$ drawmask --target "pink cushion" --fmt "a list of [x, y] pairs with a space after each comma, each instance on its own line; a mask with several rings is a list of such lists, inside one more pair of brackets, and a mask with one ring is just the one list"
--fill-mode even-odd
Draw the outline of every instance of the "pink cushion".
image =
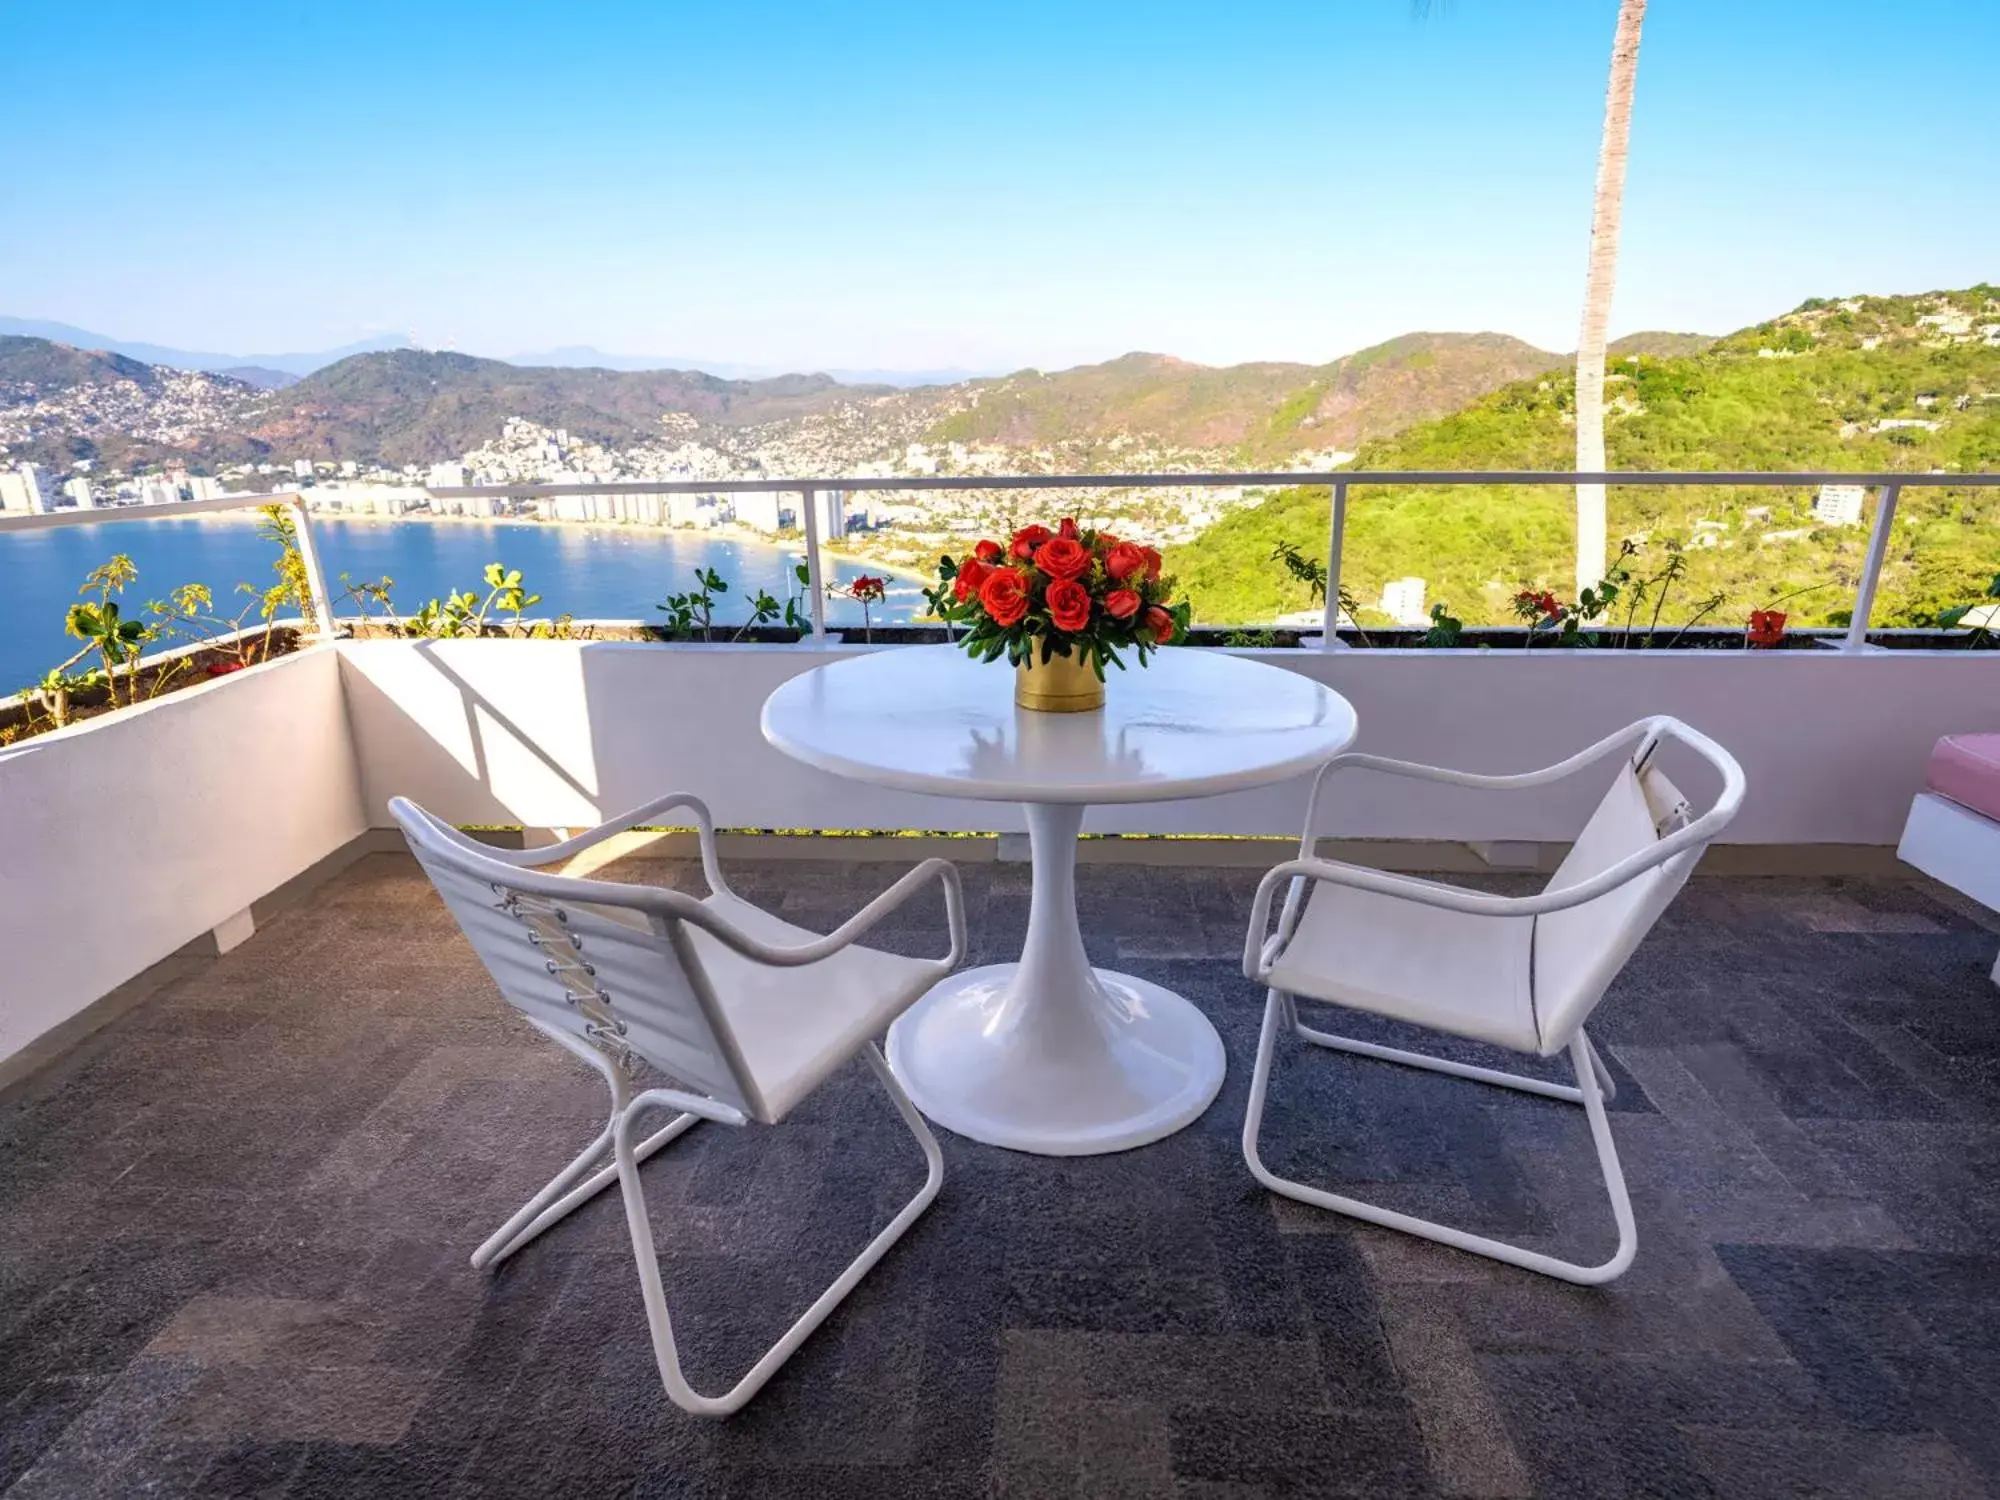
[[1944, 737], [1936, 744], [1929, 762], [1927, 780], [1929, 788], [1953, 801], [1995, 820], [2000, 820], [2000, 734], [1964, 734]]

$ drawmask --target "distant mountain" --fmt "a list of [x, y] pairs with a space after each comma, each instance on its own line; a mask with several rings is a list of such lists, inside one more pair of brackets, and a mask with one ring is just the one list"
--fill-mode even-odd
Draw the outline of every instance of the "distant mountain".
[[67, 344], [79, 349], [109, 351], [153, 365], [232, 374], [246, 367], [299, 378], [354, 354], [410, 347], [410, 340], [402, 335], [382, 335], [332, 350], [309, 353], [262, 354], [242, 355], [187, 350], [141, 342], [120, 340], [60, 322], [0, 317], [0, 334], [34, 337]]
[[[1609, 461], [1614, 469], [1990, 472], [2000, 469], [2000, 287], [1912, 295], [1821, 300], [1680, 354], [1621, 359], [1607, 383]], [[1813, 490], [1624, 487], [1610, 491], [1612, 537], [1644, 537], [1639, 574], [1659, 573], [1679, 543], [1682, 568], [1663, 619], [1677, 626], [1706, 598], [1720, 598], [1710, 621], [1741, 626], [1750, 610], [1781, 601], [1796, 623], [1839, 623], [1868, 540], [1866, 526], [1828, 526], [1812, 512]], [[1468, 623], [1508, 620], [1512, 593], [1527, 586], [1571, 597], [1575, 493], [1562, 487], [1356, 488], [1351, 495], [1343, 580], [1365, 606], [1393, 579], [1415, 576]], [[1564, 362], [1394, 435], [1361, 444], [1353, 467], [1372, 470], [1570, 469], [1574, 465], [1573, 372]], [[1315, 555], [1325, 546], [1326, 488], [1299, 487], [1227, 515], [1170, 558], [1200, 617], [1217, 622], [1263, 620], [1312, 602], [1270, 557], [1286, 542]], [[2000, 566], [2000, 490], [1908, 490], [1878, 604], [1880, 620], [1907, 622], [1977, 595]]]
[[1249, 464], [1277, 462], [1303, 450], [1348, 450], [1360, 441], [1450, 410], [1508, 381], [1560, 366], [1566, 358], [1499, 334], [1414, 333], [1318, 367], [1278, 362], [1208, 367], [1157, 354], [1135, 353], [1104, 363], [1048, 374], [1030, 370], [992, 380], [970, 382], [953, 393], [960, 408], [940, 419], [926, 436], [932, 441], [1036, 447], [1054, 443], [1100, 443], [1106, 459], [1133, 445], [1224, 451]]
[[159, 385], [159, 372], [151, 365], [125, 355], [77, 348], [39, 338], [0, 333], [0, 387], [32, 387], [42, 396], [65, 393], [81, 386], [128, 380], [147, 390]]
[[825, 376], [787, 376], [757, 381], [727, 380], [700, 372], [530, 368], [460, 354], [399, 350], [350, 357], [275, 394], [241, 433], [255, 447], [287, 457], [381, 460], [392, 464], [429, 462], [464, 452], [499, 435], [506, 418], [516, 415], [605, 445], [620, 446], [661, 437], [660, 417], [677, 412], [719, 427], [740, 427], [806, 415], [875, 390], [842, 386]]
[[215, 372], [241, 381], [257, 389], [274, 390], [281, 389], [296, 383], [301, 376], [281, 370], [255, 365], [229, 366]]
[[[519, 366], [566, 368], [589, 367], [631, 372], [667, 370], [697, 371], [729, 379], [763, 379], [785, 373], [777, 367], [742, 364], [689, 357], [611, 354], [591, 346], [564, 346], [550, 350], [506, 356], [506, 362]], [[903, 388], [953, 384], [1000, 372], [952, 368], [920, 370], [842, 368], [821, 372], [844, 385], [878, 385]]]

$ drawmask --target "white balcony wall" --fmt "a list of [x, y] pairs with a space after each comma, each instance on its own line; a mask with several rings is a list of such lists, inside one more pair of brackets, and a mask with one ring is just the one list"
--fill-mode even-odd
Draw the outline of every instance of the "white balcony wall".
[[341, 694], [339, 659], [330, 648], [299, 653], [0, 751], [0, 1061], [347, 844], [369, 825]]
[[[764, 697], [785, 678], [846, 654], [849, 648], [661, 646], [620, 642], [374, 641], [339, 646], [369, 817], [384, 826], [388, 797], [406, 793], [455, 822], [580, 827], [671, 788], [703, 795], [723, 825], [762, 828], [1014, 830], [1022, 826], [1016, 809], [888, 792], [803, 767], [765, 745], [757, 724]], [[1243, 652], [1324, 681], [1347, 695], [1359, 713], [1361, 750], [1494, 772], [1546, 765], [1642, 715], [1667, 712], [1709, 732], [1743, 761], [1750, 791], [1730, 839], [1745, 843], [1894, 844], [1934, 739], [1946, 732], [2000, 728], [2000, 654], [1685, 653], [1603, 654], [1538, 652]], [[1494, 798], [1357, 773], [1329, 803], [1327, 832], [1369, 838], [1562, 841], [1573, 836], [1601, 789], [1594, 783]], [[1302, 784], [1221, 799], [1094, 810], [1087, 829], [1248, 835], [1297, 833]], [[1707, 793], [1700, 773], [1669, 763], [1694, 797]], [[995, 695], [1011, 693], [1010, 673], [994, 668]]]

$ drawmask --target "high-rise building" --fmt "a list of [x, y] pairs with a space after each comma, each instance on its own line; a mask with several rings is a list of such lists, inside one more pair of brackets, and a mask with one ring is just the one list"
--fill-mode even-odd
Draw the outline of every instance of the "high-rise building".
[[734, 497], [734, 513], [737, 523], [755, 530], [774, 533], [782, 527], [784, 514], [779, 493], [773, 491], [739, 492]]
[[95, 508], [95, 496], [92, 484], [86, 476], [77, 475], [64, 482], [62, 488], [64, 493], [76, 508], [86, 510]]
[[465, 487], [469, 482], [467, 467], [462, 461], [451, 461], [430, 466], [426, 481], [426, 486], [433, 489]]
[[846, 531], [846, 519], [845, 492], [837, 490], [815, 490], [811, 498], [820, 539], [837, 539], [843, 537]]
[[294, 461], [293, 468], [294, 477], [299, 480], [308, 481], [314, 477], [314, 469], [312, 460], [302, 458]]
[[1404, 577], [1387, 582], [1382, 590], [1380, 609], [1399, 625], [1419, 625], [1427, 623], [1425, 579], [1416, 577]]
[[0, 510], [19, 511], [38, 514], [53, 508], [57, 494], [48, 471], [38, 464], [23, 461], [11, 471], [0, 473]]
[[1865, 497], [1865, 488], [1855, 485], [1825, 485], [1820, 488], [1814, 507], [1815, 516], [1823, 524], [1837, 526], [1854, 526], [1860, 524]]

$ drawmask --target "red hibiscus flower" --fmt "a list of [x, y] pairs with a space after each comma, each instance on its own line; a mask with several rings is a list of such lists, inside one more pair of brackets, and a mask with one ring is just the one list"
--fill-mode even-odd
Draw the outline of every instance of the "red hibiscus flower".
[[1785, 612], [1773, 610], [1754, 610], [1750, 613], [1747, 634], [1750, 645], [1759, 648], [1775, 647], [1783, 641], [1788, 616]]
[[1539, 615], [1550, 621], [1558, 620], [1562, 612], [1562, 606], [1552, 593], [1546, 590], [1538, 591], [1529, 589], [1520, 591], [1514, 598], [1515, 612], [1525, 618]]
[[982, 585], [993, 570], [975, 557], [968, 557], [961, 564], [954, 580], [954, 592], [957, 599], [962, 603], [978, 594]]
[[1128, 588], [1118, 588], [1107, 593], [1103, 601], [1105, 612], [1114, 618], [1122, 620], [1129, 619], [1137, 613], [1143, 602], [1138, 592]]
[[1128, 542], [1118, 542], [1109, 551], [1106, 561], [1106, 568], [1111, 578], [1121, 583], [1145, 571], [1147, 564], [1147, 549], [1140, 545]]
[[1033, 561], [1042, 572], [1055, 579], [1074, 580], [1086, 572], [1091, 564], [1091, 554], [1073, 537], [1058, 536], [1041, 544], [1033, 554]]
[[1040, 546], [1051, 538], [1053, 534], [1048, 528], [1040, 525], [1031, 525], [1021, 529], [1014, 534], [1008, 551], [1014, 559], [1029, 560]]
[[1176, 632], [1176, 626], [1172, 616], [1164, 609], [1157, 606], [1148, 607], [1142, 625], [1153, 632], [1155, 645], [1167, 645], [1172, 641]]
[[240, 660], [215, 662], [209, 665], [206, 670], [208, 675], [214, 677], [231, 674], [245, 669], [246, 663]]
[[990, 540], [982, 540], [976, 546], [973, 554], [980, 563], [991, 565], [1000, 562], [1004, 554], [999, 544]]
[[990, 617], [1001, 627], [1013, 626], [1024, 617], [1029, 607], [1027, 586], [1019, 571], [1011, 568], [994, 569], [982, 583], [979, 596], [982, 605]]
[[1072, 633], [1081, 631], [1089, 624], [1091, 601], [1088, 591], [1080, 584], [1072, 580], [1059, 578], [1050, 584], [1046, 592], [1046, 602], [1051, 621], [1059, 630]]
[[1080, 539], [1080, 530], [1074, 518], [1064, 518], [1059, 524], [1057, 533], [1060, 537], [1074, 541]]
[[848, 591], [854, 599], [862, 601], [879, 601], [884, 598], [886, 591], [886, 580], [880, 577], [861, 575], [852, 581]]

